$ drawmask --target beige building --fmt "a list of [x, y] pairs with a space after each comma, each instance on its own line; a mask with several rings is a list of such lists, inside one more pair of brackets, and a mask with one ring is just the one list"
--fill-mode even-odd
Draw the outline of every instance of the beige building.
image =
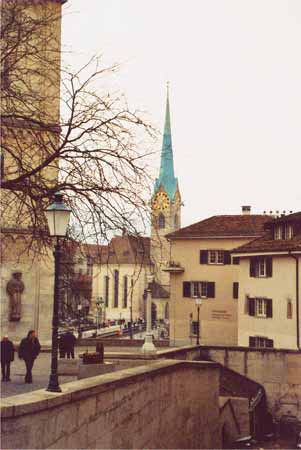
[[240, 258], [239, 273], [239, 280], [240, 288], [238, 304], [238, 344], [242, 346], [259, 347], [271, 347], [289, 349], [300, 349], [300, 322], [301, 318], [300, 307], [301, 249], [301, 212], [274, 219], [265, 225], [266, 232], [264, 236], [234, 250], [233, 255]]
[[131, 316], [134, 321], [139, 318], [145, 318], [145, 306], [147, 282], [147, 277], [153, 270], [150, 258], [150, 239], [145, 237], [137, 237], [126, 235], [113, 237], [108, 246], [102, 246], [92, 245], [86, 246], [89, 253], [93, 260], [92, 291], [91, 308], [96, 316], [96, 301], [101, 298], [104, 302], [101, 313], [102, 320], [109, 320], [124, 319], [130, 322]]
[[166, 270], [170, 273], [171, 281], [170, 314], [170, 338], [172, 344], [183, 345], [196, 342], [197, 326], [197, 309], [195, 297], [200, 297], [202, 302], [200, 309], [200, 340], [202, 344], [223, 345], [237, 345], [238, 340], [237, 331], [237, 323], [239, 280], [239, 270], [238, 259], [231, 257], [230, 251], [238, 246], [246, 243], [263, 234], [263, 226], [270, 219], [266, 216], [258, 215], [250, 215], [250, 210], [247, 206], [242, 215], [228, 215], [214, 216], [196, 223], [167, 235], [171, 245], [171, 258], [169, 266]]
[[[41, 152], [50, 152], [57, 144], [59, 137], [61, 29], [61, 13], [63, 1], [53, 0], [17, 2], [3, 0], [1, 4], [2, 22], [4, 29], [12, 30], [10, 35], [4, 38], [6, 45], [2, 50], [3, 65], [1, 69], [1, 89], [2, 93], [1, 104], [1, 181], [11, 181], [33, 169], [41, 159]], [[1, 190], [1, 323], [2, 333], [9, 335], [12, 340], [17, 342], [32, 328], [37, 331], [42, 342], [50, 342], [53, 298], [53, 275], [54, 265], [51, 251], [44, 248], [43, 253], [36, 235], [32, 233], [33, 220], [30, 208], [26, 208], [26, 193], [15, 190], [13, 183], [10, 189]], [[47, 189], [56, 179], [58, 170], [57, 165], [39, 172]], [[12, 314], [12, 306], [17, 296], [19, 311]], [[25, 26], [33, 28], [29, 34]], [[18, 43], [18, 37], [23, 40]]]

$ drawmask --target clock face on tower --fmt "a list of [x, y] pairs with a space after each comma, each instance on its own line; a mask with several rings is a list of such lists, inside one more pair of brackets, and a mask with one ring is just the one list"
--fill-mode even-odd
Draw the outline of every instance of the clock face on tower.
[[168, 196], [165, 192], [161, 191], [156, 194], [156, 195], [153, 202], [153, 209], [156, 210], [164, 210], [168, 209], [170, 205], [170, 201]]

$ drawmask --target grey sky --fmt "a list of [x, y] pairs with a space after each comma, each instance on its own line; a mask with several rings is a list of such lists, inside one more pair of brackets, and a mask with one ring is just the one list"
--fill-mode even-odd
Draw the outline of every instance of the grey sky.
[[[171, 82], [171, 114], [175, 167], [184, 203], [182, 224], [185, 225], [217, 213], [239, 214], [241, 204], [250, 204], [254, 213], [261, 213], [265, 210], [301, 210], [301, 8], [300, 0], [71, 0], [64, 6], [63, 33], [63, 47], [73, 52], [68, 58], [76, 66], [95, 53], [104, 55], [104, 63], [122, 62], [121, 72], [111, 80], [112, 86], [125, 91], [130, 104], [148, 112], [153, 123], [162, 130], [165, 110], [166, 80]], [[161, 138], [156, 145], [157, 156], [153, 161], [155, 175], [159, 169]]]

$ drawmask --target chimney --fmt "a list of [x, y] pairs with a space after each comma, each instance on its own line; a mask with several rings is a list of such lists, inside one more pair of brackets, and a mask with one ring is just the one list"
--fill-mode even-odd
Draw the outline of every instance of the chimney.
[[242, 214], [245, 215], [250, 215], [251, 213], [251, 206], [245, 205], [243, 206], [242, 207]]

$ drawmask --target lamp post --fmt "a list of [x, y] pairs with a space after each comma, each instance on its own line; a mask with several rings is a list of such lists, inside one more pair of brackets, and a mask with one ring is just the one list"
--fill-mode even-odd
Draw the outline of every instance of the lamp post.
[[96, 303], [97, 311], [97, 329], [101, 328], [100, 325], [99, 314], [100, 316], [100, 309], [102, 312], [102, 309], [104, 302], [102, 298], [103, 297], [97, 297]]
[[71, 211], [63, 202], [63, 195], [60, 193], [56, 193], [54, 203], [47, 207], [45, 212], [51, 237], [56, 237], [56, 242], [54, 252], [55, 269], [54, 276], [54, 296], [53, 307], [52, 330], [52, 342], [51, 365], [51, 372], [47, 389], [47, 391], [54, 392], [61, 392], [58, 380], [57, 366], [58, 364], [58, 325], [59, 315], [58, 317], [59, 309], [59, 275], [61, 251], [60, 238], [66, 236], [67, 229], [70, 217]]
[[78, 338], [81, 338], [81, 315], [82, 305], [79, 303], [77, 307], [78, 313]]
[[197, 330], [197, 336], [196, 345], [199, 345], [200, 343], [200, 307], [202, 303], [202, 299], [198, 296], [195, 296], [195, 301], [197, 308], [197, 321], [198, 325]]
[[151, 284], [153, 281], [153, 277], [154, 276], [150, 275], [147, 277], [148, 285], [147, 291], [146, 306], [146, 313], [147, 326], [146, 330], [145, 341], [142, 347], [142, 351], [145, 353], [156, 353], [157, 350], [153, 342], [153, 338], [151, 326], [152, 321], [151, 318], [151, 288]]

